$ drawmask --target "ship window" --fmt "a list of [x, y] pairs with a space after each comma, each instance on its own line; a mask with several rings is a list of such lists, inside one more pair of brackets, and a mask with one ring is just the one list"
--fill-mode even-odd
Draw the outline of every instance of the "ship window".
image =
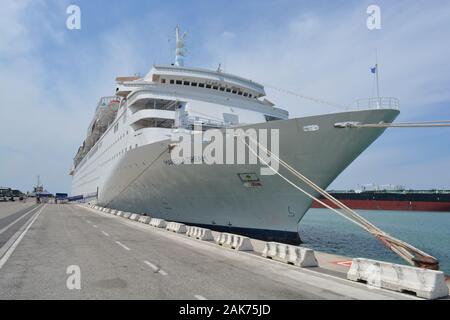
[[252, 94], [249, 94], [249, 98], [252, 98]]
[[230, 90], [232, 89], [228, 88], [227, 87], [226, 92], [230, 93], [232, 91]]
[[196, 82], [192, 82], [191, 85], [192, 86], [196, 87], [198, 84]]
[[214, 90], [218, 90], [218, 86], [213, 86], [213, 88]]
[[232, 93], [235, 94], [238, 92], [236, 90], [232, 90]]
[[207, 89], [211, 89], [211, 85], [208, 85], [207, 83], [206, 87]]
[[244, 94], [244, 97], [246, 97], [248, 96], [248, 93], [244, 92], [243, 96]]
[[139, 120], [133, 124], [132, 125], [134, 130], [138, 130], [146, 128], [172, 128], [174, 125], [174, 120], [172, 119], [158, 118], [147, 118]]
[[161, 82], [163, 84], [167, 83], [166, 82], [166, 79], [162, 79]]
[[181, 80], [177, 80], [176, 83], [178, 85], [182, 85], [182, 81]]
[[174, 80], [170, 80], [170, 84], [174, 84], [176, 82]]
[[205, 84], [201, 83], [199, 83], [199, 87], [204, 88], [205, 86]]
[[224, 87], [220, 87], [220, 91], [225, 91], [225, 88]]
[[184, 81], [184, 85], [190, 85], [190, 82], [188, 81]]

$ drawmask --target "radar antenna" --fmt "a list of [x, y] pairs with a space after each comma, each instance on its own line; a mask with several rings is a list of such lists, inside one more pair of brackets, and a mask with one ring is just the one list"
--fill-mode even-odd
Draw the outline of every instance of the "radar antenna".
[[182, 67], [184, 66], [184, 58], [186, 53], [185, 44], [185, 40], [187, 36], [187, 32], [182, 33], [178, 25], [176, 28], [176, 51], [175, 66]]

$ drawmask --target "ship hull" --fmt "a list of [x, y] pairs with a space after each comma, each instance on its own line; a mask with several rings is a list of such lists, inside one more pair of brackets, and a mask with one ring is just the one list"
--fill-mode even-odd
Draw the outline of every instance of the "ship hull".
[[[312, 200], [287, 183], [278, 175], [265, 176], [260, 174], [260, 165], [223, 165], [187, 164], [173, 165], [168, 147], [172, 143], [170, 139], [146, 145], [129, 151], [122, 157], [113, 170], [104, 173], [104, 183], [97, 187], [97, 204], [120, 210], [147, 214], [153, 217], [194, 225], [198, 225], [221, 231], [234, 232], [262, 239], [295, 243], [299, 243], [298, 224], [312, 204]], [[334, 123], [353, 121], [365, 123], [391, 122], [398, 116], [398, 110], [365, 110], [269, 122], [242, 128], [269, 129], [279, 129], [280, 137], [280, 157], [324, 189], [374, 141], [381, 135], [384, 129], [344, 129], [335, 127]], [[256, 186], [249, 186], [240, 179], [240, 175], [250, 173], [258, 178], [259, 182]], [[316, 196], [317, 194], [280, 167], [279, 172]], [[319, 130], [311, 132], [305, 131], [303, 127], [318, 126]], [[96, 188], [91, 184], [90, 190], [83, 190], [83, 193], [92, 193]]]

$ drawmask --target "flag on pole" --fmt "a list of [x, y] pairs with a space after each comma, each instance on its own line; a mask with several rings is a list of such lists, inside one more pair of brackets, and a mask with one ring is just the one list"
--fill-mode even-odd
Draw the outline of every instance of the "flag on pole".
[[371, 73], [376, 74], [377, 72], [377, 65], [374, 66], [376, 67], [371, 68]]

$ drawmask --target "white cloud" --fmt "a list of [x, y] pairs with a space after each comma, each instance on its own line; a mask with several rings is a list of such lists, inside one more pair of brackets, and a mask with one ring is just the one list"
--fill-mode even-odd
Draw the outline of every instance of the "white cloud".
[[19, 54], [29, 49], [28, 33], [26, 28], [20, 21], [25, 18], [23, 13], [24, 9], [29, 3], [30, 1], [23, 0], [25, 1], [5, 1], [1, 2], [2, 16], [0, 20], [0, 55], [5, 57]]

